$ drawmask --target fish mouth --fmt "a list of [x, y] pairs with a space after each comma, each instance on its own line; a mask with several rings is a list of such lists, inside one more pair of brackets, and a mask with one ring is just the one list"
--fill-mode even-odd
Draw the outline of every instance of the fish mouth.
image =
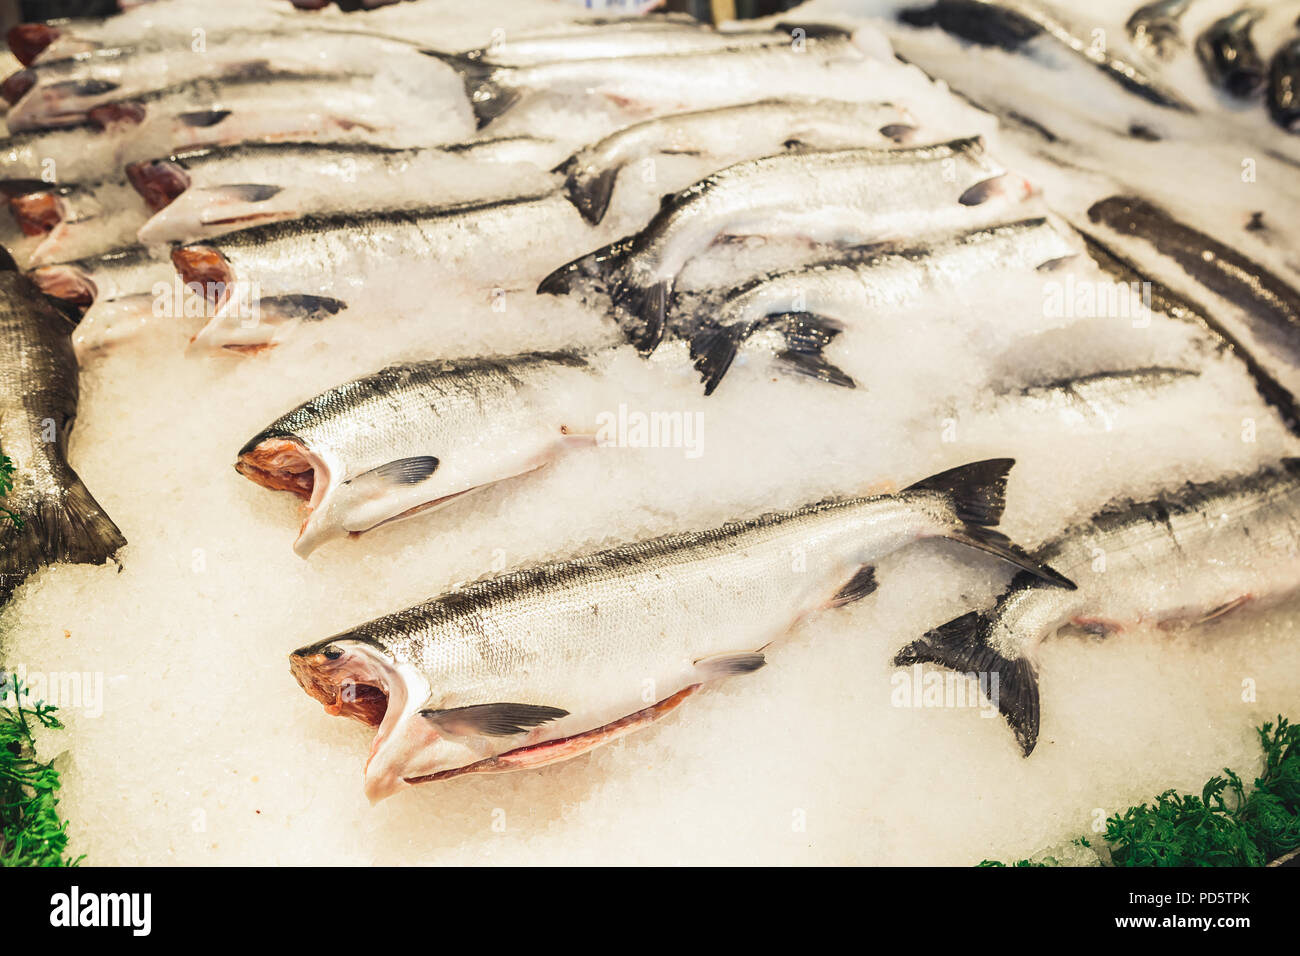
[[11, 105], [16, 104], [36, 83], [37, 75], [33, 70], [23, 69], [15, 72], [6, 77], [0, 84], [0, 96]]
[[30, 276], [42, 292], [52, 297], [83, 307], [88, 306], [94, 302], [97, 294], [97, 287], [88, 274], [76, 266], [65, 264], [39, 267], [31, 271]]
[[259, 311], [257, 315], [244, 315], [239, 297], [233, 294], [236, 290], [236, 280], [233, 268], [221, 253], [209, 245], [193, 244], [174, 248], [171, 253], [171, 260], [186, 287], [202, 295], [206, 304], [207, 323], [190, 339], [188, 351], [223, 350], [244, 354], [257, 353], [274, 347], [274, 330], [269, 322], [263, 322]]
[[67, 218], [66, 203], [52, 191], [42, 190], [9, 197], [8, 203], [11, 214], [25, 236], [32, 237], [46, 235], [52, 231]]
[[99, 130], [104, 131], [115, 127], [134, 126], [143, 123], [147, 116], [147, 110], [143, 104], [133, 101], [123, 101], [112, 103], [102, 104], [91, 108], [83, 114], [71, 113], [69, 123], [81, 122], [83, 117]]
[[299, 442], [285, 438], [256, 439], [241, 451], [235, 465], [236, 471], [263, 487], [273, 490], [291, 492], [310, 504], [316, 484], [315, 471], [324, 464]]
[[178, 164], [169, 160], [154, 159], [129, 163], [125, 168], [125, 173], [131, 185], [144, 200], [151, 212], [158, 213], [189, 188], [191, 181], [189, 174]]
[[42, 23], [19, 23], [8, 30], [7, 39], [10, 50], [24, 67], [31, 65], [39, 55], [61, 35], [61, 31]]
[[290, 654], [290, 670], [300, 687], [312, 698], [322, 703], [329, 714], [355, 719], [370, 727], [379, 728], [388, 710], [389, 695], [386, 685], [358, 655], [342, 653], [327, 642], [300, 649]]
[[301, 525], [294, 546], [294, 552], [304, 558], [332, 534], [324, 525], [324, 511], [322, 505], [330, 488], [330, 470], [324, 459], [310, 450], [300, 440], [283, 437], [268, 437], [254, 440], [242, 449], [235, 464], [236, 471], [255, 483], [271, 490], [291, 492], [304, 502]]
[[218, 309], [227, 298], [235, 280], [233, 270], [223, 255], [209, 245], [188, 245], [172, 250], [171, 259], [186, 286], [196, 286], [201, 289], [209, 304]]

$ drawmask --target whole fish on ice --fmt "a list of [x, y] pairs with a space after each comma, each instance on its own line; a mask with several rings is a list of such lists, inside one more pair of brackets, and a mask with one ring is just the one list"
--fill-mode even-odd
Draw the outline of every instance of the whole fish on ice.
[[750, 36], [752, 41], [719, 50], [558, 61], [525, 66], [499, 66], [481, 57], [429, 52], [457, 73], [480, 130], [537, 94], [600, 96], [626, 107], [684, 108], [687, 104], [701, 107], [761, 98], [770, 89], [784, 91], [815, 87], [824, 88], [832, 81], [837, 63], [858, 64], [867, 58], [867, 41], [856, 42], [852, 34], [835, 26], [784, 26], [774, 32], [719, 34], [723, 36]]
[[[383, 207], [383, 197], [410, 196], [412, 182], [449, 180], [464, 184], [455, 199], [468, 200], [493, 191], [493, 166], [500, 166], [502, 176], [549, 164], [557, 149], [551, 140], [514, 136], [429, 147], [394, 147], [362, 142], [253, 142], [190, 150], [167, 157], [128, 164], [126, 174], [153, 214], [138, 232], [141, 243], [186, 242], [212, 237], [252, 225], [295, 218], [310, 212], [360, 211]], [[549, 183], [534, 169], [534, 189], [544, 189]]]
[[[706, 683], [763, 667], [765, 648], [806, 614], [860, 599], [876, 589], [873, 562], [907, 544], [929, 537], [945, 537], [1031, 568], [1056, 586], [1073, 587], [1052, 570], [1030, 562], [992, 526], [1001, 519], [1009, 458], [972, 463], [923, 480], [894, 495], [830, 500], [702, 531], [680, 533], [492, 577], [297, 650], [291, 656], [291, 669], [300, 686], [333, 714], [353, 717], [378, 728], [365, 771], [366, 793], [375, 802], [415, 784], [471, 772], [493, 772], [541, 766], [571, 757], [652, 722]], [[795, 547], [808, 553], [808, 567], [795, 570], [789, 557]]]
[[0, 522], [0, 595], [6, 598], [23, 579], [42, 566], [61, 562], [103, 564], [127, 542], [111, 519], [107, 516], [66, 460], [67, 446], [79, 399], [78, 367], [70, 339], [71, 323], [42, 298], [35, 286], [18, 272], [13, 260], [0, 249], [0, 451], [14, 463], [13, 489], [0, 500], [0, 506], [19, 520]]
[[896, 106], [882, 103], [857, 103], [835, 100], [784, 97], [764, 99], [749, 103], [667, 115], [627, 126], [580, 150], [556, 169], [564, 175], [567, 194], [589, 222], [596, 225], [605, 216], [617, 178], [624, 169], [657, 153], [703, 155], [720, 165], [771, 154], [795, 144], [829, 149], [907, 140], [917, 132], [907, 112]]
[[1135, 196], [1113, 196], [1093, 204], [1086, 213], [1092, 222], [1104, 225], [1118, 234], [1143, 240], [1156, 252], [1172, 261], [1205, 288], [1219, 295], [1241, 310], [1259, 341], [1285, 354], [1293, 361], [1300, 360], [1300, 291], [1279, 275], [1225, 243], [1179, 220], [1151, 201]]
[[[485, 300], [491, 288], [514, 289], [557, 258], [555, 237], [591, 231], [573, 206], [557, 190], [537, 194], [448, 204], [368, 211], [308, 214], [297, 219], [254, 226], [172, 249], [171, 258], [184, 283], [211, 291], [208, 321], [193, 339], [192, 349], [258, 352], [274, 346], [303, 322], [319, 322], [346, 310], [358, 312], [392, 311], [393, 288], [412, 299], [423, 289], [426, 300], [442, 293], [450, 281], [482, 288]], [[481, 255], [482, 249], [494, 250], [489, 262]]]
[[1111, 80], [1130, 92], [1155, 105], [1186, 112], [1193, 112], [1191, 105], [1142, 68], [1116, 54], [1103, 44], [1095, 43], [1042, 7], [1025, 0], [937, 0], [932, 6], [905, 9], [899, 15], [902, 22], [919, 27], [937, 25], [947, 33], [980, 45], [996, 46], [1009, 51], [1022, 51], [1041, 37], [1047, 37], [1094, 67]]
[[[403, 363], [332, 388], [288, 412], [250, 440], [239, 453], [235, 470], [264, 487], [292, 492], [305, 502], [305, 513], [294, 551], [305, 557], [330, 538], [357, 535], [389, 523], [441, 508], [469, 493], [541, 468], [572, 447], [600, 443], [600, 414], [622, 400], [621, 384], [629, 378], [627, 364], [641, 361], [625, 346], [582, 352], [529, 352], [509, 356]], [[762, 352], [781, 369], [849, 386], [853, 380], [826, 360], [820, 350], [837, 332], [808, 322], [791, 330], [776, 328], [771, 338], [755, 334], [748, 351]], [[681, 343], [677, 349], [662, 349], [656, 363], [690, 369]]]
[[226, 38], [214, 37], [200, 53], [166, 48], [137, 51], [127, 48], [100, 50], [61, 60], [44, 61], [8, 76], [0, 86], [0, 93], [11, 103], [6, 119], [10, 130], [16, 132], [78, 124], [92, 118], [94, 111], [112, 104], [149, 96], [161, 88], [202, 81], [219, 81], [273, 68], [320, 75], [374, 72], [376, 63], [383, 65], [387, 81], [427, 100], [453, 97], [456, 89], [439, 65], [407, 42], [364, 35], [303, 32], [299, 29], [279, 34], [239, 31]]
[[130, 162], [194, 147], [220, 145], [264, 138], [297, 139], [375, 138], [394, 145], [454, 141], [470, 130], [467, 119], [452, 105], [431, 104], [365, 72], [312, 73], [285, 68], [253, 66], [234, 76], [186, 81], [92, 108], [84, 122], [64, 127], [15, 133], [0, 143], [0, 179], [48, 180], [52, 171], [61, 182], [103, 178]]

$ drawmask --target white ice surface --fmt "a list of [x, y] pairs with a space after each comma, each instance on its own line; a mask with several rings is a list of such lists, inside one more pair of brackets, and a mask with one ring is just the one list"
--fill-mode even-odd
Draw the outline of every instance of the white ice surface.
[[[1280, 712], [1300, 717], [1300, 651], [1294, 611], [1237, 615], [1188, 633], [1134, 631], [1106, 641], [1065, 633], [1042, 648], [1043, 727], [1034, 757], [1024, 760], [1004, 724], [972, 709], [894, 707], [892, 654], [921, 633], [985, 601], [1008, 580], [1005, 570], [945, 544], [920, 544], [881, 563], [879, 591], [855, 605], [812, 617], [769, 651], [770, 667], [700, 693], [658, 726], [568, 763], [520, 774], [469, 777], [419, 788], [371, 809], [360, 788], [370, 731], [327, 715], [294, 684], [285, 657], [293, 648], [438, 593], [486, 572], [890, 483], [902, 485], [954, 464], [995, 455], [1016, 456], [1004, 531], [1031, 547], [1109, 498], [1247, 470], [1297, 449], [1235, 363], [1208, 353], [1189, 327], [1157, 317], [1144, 329], [1125, 319], [1053, 319], [1044, 315], [1044, 276], [986, 276], [900, 314], [863, 317], [829, 352], [861, 385], [852, 391], [772, 375], [761, 361], [739, 362], [712, 398], [667, 363], [629, 368], [625, 387], [631, 408], [704, 412], [704, 454], [691, 460], [679, 449], [585, 449], [438, 513], [324, 547], [307, 563], [290, 550], [298, 521], [295, 499], [254, 486], [231, 469], [236, 451], [269, 421], [323, 389], [394, 360], [589, 345], [610, 335], [603, 317], [562, 299], [511, 294], [496, 312], [485, 294], [450, 288], [412, 324], [398, 286], [393, 313], [325, 324], [258, 358], [183, 356], [188, 327], [161, 328], [86, 367], [70, 460], [129, 541], [118, 568], [60, 567], [37, 574], [0, 616], [5, 661], [34, 673], [103, 675], [102, 708], [65, 706], [68, 730], [42, 740], [61, 768], [73, 851], [96, 863], [973, 863], [985, 857], [1012, 859], [1085, 833], [1102, 817], [1170, 787], [1193, 789], [1226, 764], [1249, 775], [1258, 757], [1252, 726]], [[1023, 380], [1157, 364], [1199, 367], [1203, 375], [1166, 406], [1144, 408], [1109, 432], [1066, 427], [995, 398]], [[878, 71], [926, 124], [947, 134], [983, 131], [1004, 163], [1021, 158], [1046, 191], [1024, 211], [1075, 210], [1097, 196], [1091, 176], [1058, 172], [997, 131], [995, 122], [899, 64]], [[1235, 209], [1176, 205], [1189, 219], [1235, 215]], [[1099, 278], [1079, 261], [1050, 277]], [[1157, 164], [1145, 174], [1179, 192]], [[1202, 178], [1183, 193], [1213, 195]]]

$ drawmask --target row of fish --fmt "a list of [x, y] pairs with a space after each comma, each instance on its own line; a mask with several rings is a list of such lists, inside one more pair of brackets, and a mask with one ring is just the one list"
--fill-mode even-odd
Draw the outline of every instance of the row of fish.
[[[191, 345], [249, 362], [297, 332], [384, 312], [394, 288], [432, 302], [447, 281], [576, 299], [609, 327], [607, 345], [403, 362], [333, 387], [286, 412], [238, 451], [236, 470], [257, 484], [300, 497], [305, 515], [294, 549], [305, 557], [330, 540], [429, 514], [599, 441], [594, 420], [633, 368], [689, 369], [712, 396], [735, 363], [757, 360], [821, 389], [856, 389], [860, 380], [826, 351], [978, 276], [1029, 276], [1079, 264], [1150, 281], [1107, 245], [1108, 232], [1147, 240], [1217, 294], [1250, 294], [1260, 340], [1286, 350], [1300, 341], [1300, 300], [1286, 282], [1139, 197], [1115, 196], [1092, 207], [1097, 234], [1079, 233], [1046, 211], [1029, 182], [994, 159], [982, 138], [935, 136], [900, 103], [825, 99], [835, 64], [870, 62], [874, 43], [850, 30], [809, 24], [726, 31], [659, 16], [573, 24], [471, 49], [445, 49], [435, 34], [386, 35], [362, 19], [209, 30], [202, 57], [185, 53], [191, 34], [179, 24], [127, 42], [112, 21], [17, 27], [9, 42], [26, 67], [4, 84], [12, 136], [0, 158], [11, 208], [23, 230], [41, 236], [29, 279], [8, 268], [3, 373], [18, 404], [3, 420], [3, 449], [31, 479], [6, 500], [29, 520], [4, 543], [5, 572], [20, 577], [46, 562], [103, 562], [125, 543], [62, 457], [76, 402], [75, 342], [82, 362], [155, 322], [156, 286], [178, 280], [192, 293], [199, 322]], [[974, 461], [889, 493], [839, 498], [496, 575], [293, 652], [290, 666], [301, 687], [329, 710], [376, 727], [365, 791], [375, 801], [419, 782], [552, 764], [652, 723], [704, 685], [763, 667], [767, 646], [805, 616], [870, 596], [879, 561], [916, 541], [945, 537], [1019, 569], [1004, 595], [909, 644], [896, 657], [1001, 677], [999, 704], [1027, 755], [1039, 736], [1036, 643], [1068, 622], [1102, 631], [1210, 620], [1252, 600], [1277, 599], [1294, 590], [1298, 468], [1293, 459], [1211, 484], [1172, 486], [1150, 501], [1117, 500], [1031, 551], [999, 533], [1012, 460]], [[1117, 417], [1135, 419], [1201, 374], [1194, 368], [1145, 366], [1021, 384], [997, 400], [1053, 427], [1114, 428]], [[1248, 378], [1289, 429], [1300, 427], [1293, 396], [1204, 308], [1155, 283], [1157, 312], [1184, 322]], [[508, 122], [558, 91], [632, 111], [589, 144], [512, 130]], [[941, 2], [916, 23], [1069, 41], [1052, 20], [1001, 4]], [[131, 244], [57, 262], [65, 244], [92, 244], [124, 194], [138, 207]], [[1093, 63], [1128, 90], [1173, 110], [1190, 108], [1153, 78], [1108, 54]], [[412, 200], [406, 182], [481, 178], [479, 196]], [[687, 158], [682, 180], [637, 181], [636, 166], [664, 155]], [[42, 447], [37, 409], [65, 410]], [[752, 260], [725, 240], [761, 235], [763, 252]], [[392, 62], [396, 81], [366, 75], [373, 61]], [[582, 235], [584, 248], [557, 249], [550, 235]], [[792, 549], [809, 553], [810, 568], [790, 568]], [[1097, 547], [1110, 555], [1105, 575], [1091, 565]], [[666, 192], [655, 211], [637, 200]], [[40, 175], [53, 155], [58, 177]]]
[[1187, 99], [1168, 87], [1160, 77], [1160, 69], [1184, 49], [1192, 47], [1209, 83], [1237, 101], [1265, 99], [1272, 120], [1287, 132], [1300, 132], [1300, 31], [1294, 30], [1269, 58], [1260, 52], [1252, 31], [1268, 10], [1262, 6], [1247, 7], [1210, 22], [1188, 43], [1181, 22], [1194, 0], [1154, 0], [1137, 8], [1124, 25], [1137, 57], [1127, 57], [1108, 49], [1105, 43], [1032, 0], [938, 0], [930, 6], [904, 8], [899, 15], [902, 22], [917, 27], [935, 26], [963, 40], [1013, 51], [1030, 49], [1041, 39], [1089, 62], [1123, 88], [1160, 107], [1186, 112], [1196, 110]]

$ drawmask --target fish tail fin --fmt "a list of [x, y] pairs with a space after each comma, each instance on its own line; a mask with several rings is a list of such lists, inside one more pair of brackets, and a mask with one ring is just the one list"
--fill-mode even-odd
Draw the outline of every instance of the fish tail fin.
[[823, 350], [843, 329], [843, 325], [835, 320], [808, 313], [785, 313], [769, 316], [759, 322], [703, 327], [691, 339], [690, 352], [695, 368], [700, 374], [707, 395], [711, 395], [729, 369], [743, 343], [759, 329], [775, 329], [784, 339], [784, 346], [776, 354], [777, 365], [782, 371], [814, 378], [840, 387], [855, 388], [856, 383], [853, 378], [825, 358]]
[[649, 283], [643, 283], [624, 272], [609, 291], [613, 305], [629, 320], [619, 322], [629, 342], [643, 355], [649, 355], [662, 341], [667, 323], [667, 316], [673, 289], [673, 279], [657, 279]]
[[712, 394], [734, 361], [740, 345], [752, 330], [752, 325], [744, 322], [725, 326], [707, 325], [696, 332], [689, 342], [689, 350], [694, 367], [700, 375], [706, 397]]
[[892, 662], [897, 666], [932, 663], [956, 671], [988, 678], [980, 682], [1012, 730], [1025, 756], [1030, 756], [1036, 744], [1040, 722], [1040, 703], [1036, 668], [1029, 658], [1010, 659], [991, 647], [988, 640], [994, 618], [978, 612], [969, 612], [932, 630], [897, 653]]
[[515, 105], [521, 96], [520, 91], [504, 87], [497, 81], [502, 68], [475, 55], [449, 53], [431, 50], [422, 50], [425, 54], [437, 59], [455, 71], [462, 83], [479, 129], [483, 129]]
[[577, 292], [596, 292], [606, 295], [614, 307], [615, 317], [627, 340], [643, 355], [647, 355], [657, 347], [664, 335], [673, 284], [671, 279], [642, 283], [633, 276], [629, 267], [635, 237], [628, 237], [605, 246], [560, 267], [545, 277], [536, 288], [539, 294], [565, 295]]
[[19, 580], [41, 566], [56, 563], [102, 564], [127, 542], [120, 531], [75, 474], [60, 499], [41, 502], [21, 514], [22, 527], [10, 525], [0, 542], [0, 581], [6, 582]]
[[993, 527], [1000, 522], [1005, 508], [1005, 490], [1009, 471], [1016, 461], [1008, 457], [974, 462], [948, 470], [916, 483], [904, 490], [911, 492], [923, 491], [937, 493], [948, 499], [958, 522], [956, 527], [948, 530], [945, 535], [952, 540], [997, 556], [1051, 584], [1071, 590], [1077, 588], [1073, 582], [1038, 560]]
[[792, 373], [811, 377], [829, 384], [847, 388], [857, 388], [853, 378], [825, 358], [823, 351], [843, 330], [844, 326], [836, 320], [809, 313], [789, 313], [776, 317], [777, 327], [785, 339], [786, 347], [776, 356], [780, 367]]
[[566, 295], [587, 285], [607, 285], [615, 275], [624, 269], [630, 250], [630, 241], [625, 239], [603, 247], [560, 266], [542, 279], [537, 288], [538, 294]]
[[603, 219], [608, 209], [621, 166], [612, 166], [590, 174], [585, 173], [574, 159], [569, 159], [552, 171], [565, 176], [563, 187], [566, 197], [588, 223], [598, 225]]

